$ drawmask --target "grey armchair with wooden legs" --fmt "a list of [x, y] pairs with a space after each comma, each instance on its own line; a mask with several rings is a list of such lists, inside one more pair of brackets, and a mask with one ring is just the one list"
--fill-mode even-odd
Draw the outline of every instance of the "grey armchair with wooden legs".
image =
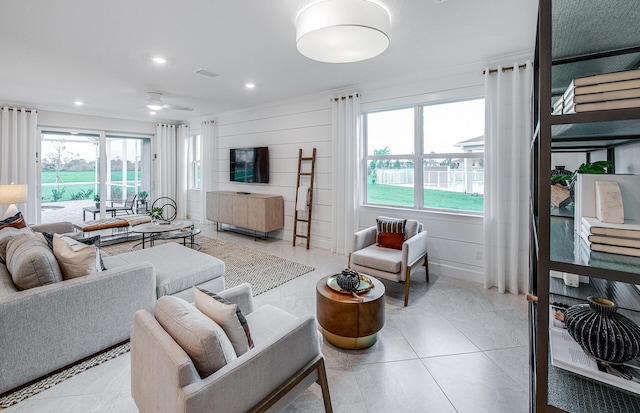
[[[248, 324], [254, 346], [238, 356], [234, 353], [216, 370], [201, 378], [198, 368], [203, 361], [215, 359], [217, 364], [226, 345], [220, 340], [196, 357], [192, 352], [211, 338], [204, 337], [198, 323], [193, 321], [204, 314], [188, 303], [175, 297], [163, 297], [156, 303], [155, 316], [144, 310], [136, 312], [131, 330], [131, 393], [140, 413], [183, 412], [275, 412], [283, 410], [315, 382], [321, 386], [325, 412], [332, 411], [320, 336], [313, 316], [298, 318], [273, 306], [266, 305], [254, 310], [251, 288], [247, 283], [216, 293], [225, 300], [238, 305]], [[176, 340], [181, 339], [189, 340], [189, 336], [195, 337], [189, 342], [193, 346], [179, 345]], [[176, 336], [179, 325], [188, 326]]]
[[[357, 271], [377, 277], [405, 284], [404, 306], [408, 305], [411, 276], [421, 265], [425, 265], [426, 281], [429, 282], [429, 276], [427, 242], [427, 231], [423, 229], [423, 225], [415, 220], [407, 220], [404, 229], [404, 241], [400, 238], [397, 245], [393, 248], [382, 247], [378, 245], [379, 225], [373, 226], [355, 233], [353, 237], [352, 251], [349, 256], [349, 267]], [[399, 221], [390, 218], [379, 217], [377, 221], [384, 220]]]

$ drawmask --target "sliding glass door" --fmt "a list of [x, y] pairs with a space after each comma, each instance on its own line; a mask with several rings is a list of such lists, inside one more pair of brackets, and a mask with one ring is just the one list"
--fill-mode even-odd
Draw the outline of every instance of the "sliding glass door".
[[[110, 207], [122, 202], [130, 194], [135, 194], [139, 200], [149, 195], [151, 184], [151, 150], [150, 137], [142, 136], [118, 136], [99, 131], [75, 131], [51, 128], [41, 130], [40, 158], [41, 166], [40, 192], [41, 200], [40, 222], [50, 222], [65, 221], [75, 222], [103, 217], [111, 215]], [[134, 209], [146, 210], [146, 202], [142, 201], [135, 204]], [[101, 159], [107, 160], [102, 165]]]

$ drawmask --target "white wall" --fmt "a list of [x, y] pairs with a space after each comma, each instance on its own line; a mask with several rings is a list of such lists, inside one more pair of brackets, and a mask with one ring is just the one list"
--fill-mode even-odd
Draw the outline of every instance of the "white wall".
[[[311, 246], [329, 249], [331, 238], [331, 169], [331, 112], [330, 95], [324, 94], [261, 108], [214, 117], [217, 125], [218, 147], [214, 169], [215, 189], [276, 194], [282, 194], [285, 200], [285, 229], [274, 236], [288, 240], [292, 239], [298, 149], [303, 148], [305, 154], [310, 154], [312, 148], [317, 147], [316, 181], [311, 232]], [[429, 232], [429, 250], [430, 270], [434, 273], [453, 276], [479, 282], [483, 281], [483, 217], [410, 209], [386, 208], [363, 206], [360, 210], [359, 226], [363, 228], [373, 225], [378, 215], [400, 216], [420, 220]], [[382, 88], [372, 87], [361, 89], [363, 111], [473, 96], [482, 96], [484, 92], [484, 80], [479, 70], [429, 79], [423, 82]], [[270, 184], [242, 184], [229, 182], [229, 147], [266, 146], [270, 148]], [[199, 220], [199, 191], [189, 191], [189, 217]], [[191, 135], [199, 134], [200, 124], [195, 122], [191, 124]]]
[[138, 134], [156, 134], [156, 129], [155, 122], [148, 122], [131, 120], [96, 116], [91, 116], [69, 113], [46, 111], [38, 110], [38, 127], [70, 128], [94, 130], [103, 130], [109, 132], [126, 132]]
[[[329, 95], [316, 96], [256, 109], [215, 117], [217, 133], [217, 152], [214, 161], [214, 189], [283, 195], [284, 201], [285, 226], [283, 231], [275, 232], [271, 236], [288, 240], [292, 240], [294, 208], [296, 192], [298, 157], [298, 149], [303, 148], [303, 156], [310, 156], [313, 148], [317, 149], [311, 234], [311, 246], [327, 249], [330, 247], [331, 231], [331, 111]], [[270, 182], [266, 184], [233, 183], [229, 181], [229, 148], [254, 146], [268, 146], [270, 159]], [[199, 192], [190, 190], [188, 206], [189, 217], [196, 220], [200, 218], [199, 207]], [[191, 124], [191, 135], [199, 133], [200, 124]], [[303, 245], [303, 239], [298, 239], [299, 245]], [[203, 158], [202, 162], [210, 161]]]

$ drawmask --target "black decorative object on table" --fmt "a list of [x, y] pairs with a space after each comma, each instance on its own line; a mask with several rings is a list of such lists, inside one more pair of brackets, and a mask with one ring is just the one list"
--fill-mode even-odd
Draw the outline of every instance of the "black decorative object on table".
[[360, 284], [360, 280], [358, 272], [350, 269], [345, 269], [337, 276], [336, 281], [339, 287], [343, 290], [353, 292], [357, 291]]
[[607, 299], [598, 297], [588, 297], [589, 304], [581, 304], [572, 306], [565, 311], [564, 319], [568, 332], [584, 350], [598, 360], [613, 363], [622, 363], [638, 357], [640, 353], [640, 327], [628, 318], [617, 313], [618, 306], [613, 302]]

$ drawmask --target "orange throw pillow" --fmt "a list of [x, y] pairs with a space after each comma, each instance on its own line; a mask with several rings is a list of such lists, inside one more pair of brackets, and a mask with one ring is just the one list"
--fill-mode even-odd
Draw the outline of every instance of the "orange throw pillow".
[[378, 246], [380, 247], [391, 248], [401, 250], [405, 239], [404, 233], [384, 232], [380, 232], [378, 235]]

